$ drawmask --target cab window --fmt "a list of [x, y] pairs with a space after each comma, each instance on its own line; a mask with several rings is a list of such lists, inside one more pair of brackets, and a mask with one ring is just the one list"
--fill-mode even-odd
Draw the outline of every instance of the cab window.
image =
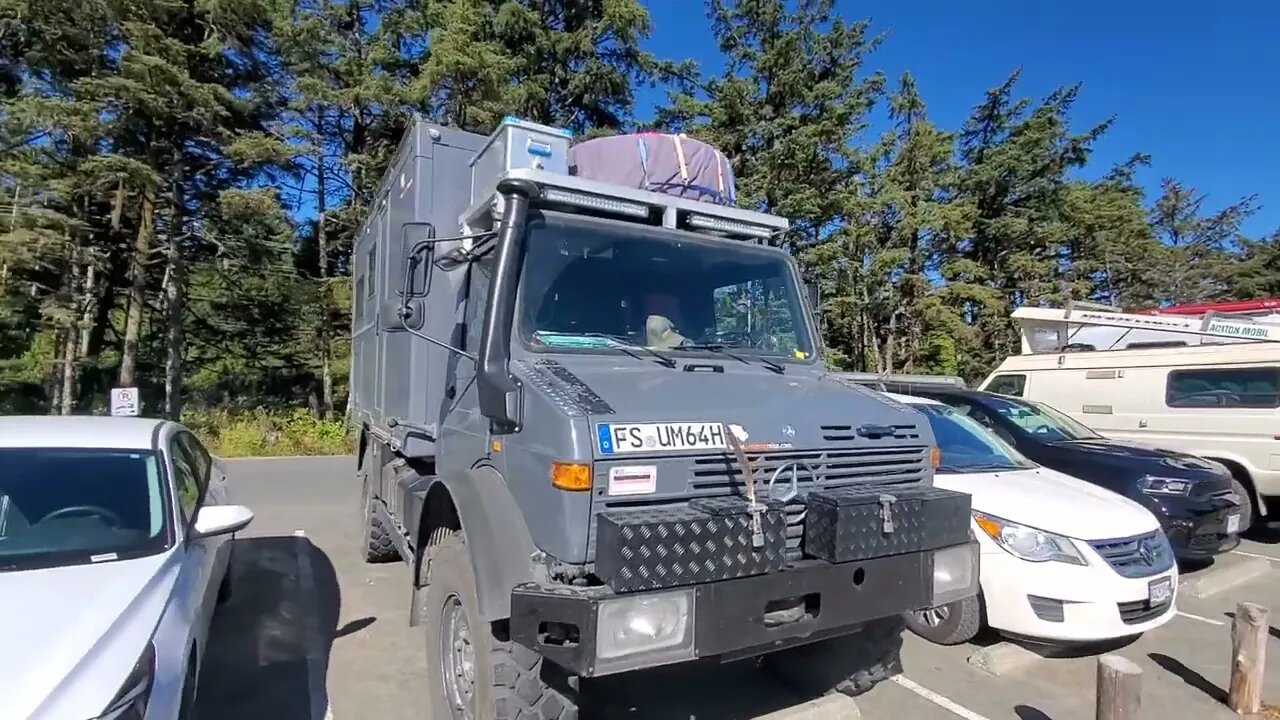
[[1024, 393], [1026, 384], [1026, 376], [1023, 374], [1001, 374], [992, 379], [990, 384], [984, 389], [988, 392], [1009, 396], [1022, 397]]

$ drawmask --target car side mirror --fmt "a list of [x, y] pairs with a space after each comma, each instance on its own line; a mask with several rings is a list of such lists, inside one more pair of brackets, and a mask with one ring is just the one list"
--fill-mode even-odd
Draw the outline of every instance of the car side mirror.
[[254, 517], [253, 512], [247, 507], [236, 505], [208, 505], [199, 508], [192, 526], [192, 537], [196, 538], [218, 536], [238, 532], [250, 524]]

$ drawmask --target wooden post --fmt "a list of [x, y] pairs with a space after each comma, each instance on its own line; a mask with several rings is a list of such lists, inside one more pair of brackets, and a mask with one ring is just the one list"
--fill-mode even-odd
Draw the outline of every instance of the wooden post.
[[1239, 715], [1259, 714], [1262, 704], [1262, 686], [1265, 664], [1265, 654], [1269, 625], [1269, 610], [1254, 603], [1243, 602], [1238, 604], [1232, 624], [1232, 667], [1228, 697], [1228, 707]]
[[1136, 720], [1141, 706], [1141, 682], [1142, 670], [1137, 664], [1125, 658], [1114, 655], [1104, 655], [1097, 660], [1096, 720]]

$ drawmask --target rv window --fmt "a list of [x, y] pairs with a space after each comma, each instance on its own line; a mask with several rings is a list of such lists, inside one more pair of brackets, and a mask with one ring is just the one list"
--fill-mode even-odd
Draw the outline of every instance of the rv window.
[[1246, 368], [1226, 368], [1175, 370], [1169, 373], [1166, 391], [1166, 403], [1169, 407], [1190, 408], [1202, 407], [1271, 408], [1280, 407], [1280, 367], [1250, 367]]
[[367, 256], [366, 270], [367, 278], [367, 297], [373, 297], [375, 293], [376, 279], [378, 273], [376, 244], [370, 247]]
[[1026, 380], [1026, 376], [1022, 374], [1003, 374], [995, 377], [992, 381], [985, 389], [986, 391], [1003, 395], [1021, 397], [1025, 390]]

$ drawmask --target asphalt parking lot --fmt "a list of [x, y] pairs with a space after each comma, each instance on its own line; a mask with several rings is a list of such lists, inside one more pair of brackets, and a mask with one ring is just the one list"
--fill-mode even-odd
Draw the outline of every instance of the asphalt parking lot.
[[[424, 720], [424, 651], [421, 630], [409, 627], [408, 569], [398, 564], [367, 566], [358, 558], [358, 493], [350, 457], [230, 461], [233, 499], [254, 508], [257, 518], [238, 542], [234, 563], [235, 595], [215, 619], [200, 683], [200, 716], [211, 718]], [[1142, 666], [1144, 718], [1235, 718], [1221, 703], [1229, 677], [1231, 614], [1239, 601], [1273, 605], [1269, 642], [1273, 657], [1265, 675], [1264, 698], [1280, 705], [1280, 531], [1280, 529], [1272, 525], [1209, 567], [1187, 573], [1182, 582], [1276, 561], [1243, 583], [1199, 599], [1179, 591], [1177, 618], [1126, 646], [1105, 648]], [[1082, 720], [1094, 717], [1095, 655], [1082, 651], [1063, 656], [1016, 653], [1017, 662], [997, 678], [968, 661], [982, 646], [975, 644], [941, 648], [909, 636], [903, 654], [904, 674], [856, 700], [863, 718]], [[583, 717], [683, 720], [725, 720], [754, 718], [811, 700], [772, 683], [749, 663], [693, 668], [680, 666], [588, 683]]]

